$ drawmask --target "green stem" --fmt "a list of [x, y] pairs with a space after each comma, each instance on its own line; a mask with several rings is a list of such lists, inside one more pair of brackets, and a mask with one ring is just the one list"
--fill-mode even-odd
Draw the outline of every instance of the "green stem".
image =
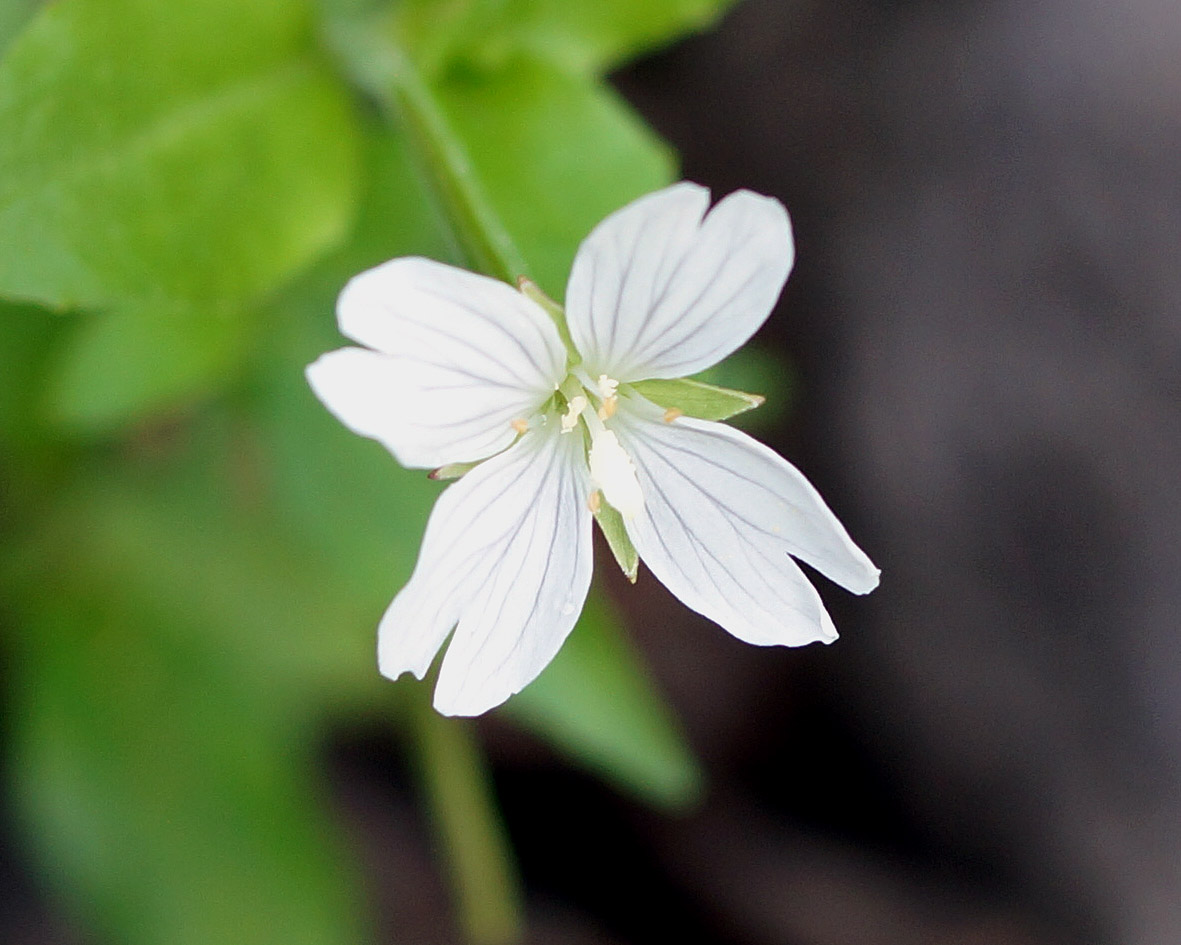
[[460, 919], [468, 941], [476, 945], [508, 945], [522, 938], [521, 895], [514, 860], [496, 805], [485, 760], [468, 721], [440, 716], [430, 707], [426, 692], [419, 690], [411, 711], [420, 773], [437, 834], [445, 847]]
[[519, 290], [528, 298], [535, 302], [547, 312], [558, 331], [567, 352], [569, 365], [573, 366], [581, 363], [581, 356], [574, 344], [570, 334], [563, 307], [546, 295], [533, 281], [521, 276], [517, 281]]
[[383, 17], [375, 22], [337, 21], [328, 26], [328, 42], [354, 82], [380, 104], [404, 131], [470, 266], [511, 284], [527, 272], [524, 258], [498, 217], [479, 182], [464, 147], [451, 128], [442, 109], [415, 66], [393, 39], [393, 30]]
[[[461, 924], [467, 940], [475, 945], [507, 945], [521, 940], [523, 927], [520, 884], [512, 852], [497, 809], [486, 762], [468, 721], [441, 717], [431, 708], [425, 691], [411, 693], [409, 719], [415, 738], [420, 776], [436, 831], [446, 853]], [[526, 272], [524, 260], [484, 193], [464, 149], [427, 84], [394, 40], [389, 23], [383, 18], [375, 21], [342, 19], [327, 23], [327, 43], [354, 83], [372, 97], [405, 134], [438, 201], [441, 211], [470, 267], [513, 284]]]

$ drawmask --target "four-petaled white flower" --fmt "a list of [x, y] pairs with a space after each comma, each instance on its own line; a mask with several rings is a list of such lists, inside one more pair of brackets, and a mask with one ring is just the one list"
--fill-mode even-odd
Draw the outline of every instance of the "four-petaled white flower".
[[534, 679], [555, 655], [580, 615], [592, 573], [592, 509], [602, 501], [619, 511], [631, 542], [651, 571], [684, 603], [749, 643], [797, 645], [837, 638], [818, 593], [791, 557], [797, 557], [856, 594], [874, 589], [879, 573], [802, 474], [773, 451], [733, 428], [661, 408], [635, 390], [637, 381], [681, 378], [713, 365], [746, 342], [768, 316], [791, 269], [794, 253], [790, 221], [780, 202], [745, 191], [735, 192], [709, 210], [709, 192], [698, 185], [682, 183], [643, 197], [608, 217], [581, 243], [570, 274], [565, 305], [571, 351], [544, 305], [504, 283], [419, 257], [393, 260], [351, 279], [337, 302], [340, 331], [362, 345], [327, 353], [308, 368], [309, 382], [323, 403], [353, 431], [382, 442], [405, 467], [479, 463], [441, 495], [430, 516], [416, 568], [381, 620], [378, 649], [380, 672], [393, 679], [408, 670], [421, 679], [450, 632], [455, 628], [439, 672], [434, 705], [448, 715], [478, 715], [502, 702]]

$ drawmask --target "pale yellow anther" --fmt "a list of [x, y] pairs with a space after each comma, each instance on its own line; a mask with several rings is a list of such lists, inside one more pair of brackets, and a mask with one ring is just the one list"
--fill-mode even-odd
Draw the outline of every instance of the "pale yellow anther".
[[603, 399], [611, 399], [616, 396], [619, 382], [605, 374], [600, 374], [597, 383], [598, 392]]
[[511, 424], [512, 428], [519, 434], [524, 434], [528, 429], [528, 423], [525, 419], [517, 418], [512, 421]]
[[680, 417], [684, 415], [684, 413], [681, 409], [674, 407], [670, 407], [663, 413], [663, 419], [665, 423], [671, 423]]
[[588, 508], [592, 514], [597, 514], [601, 507], [601, 492], [596, 489], [591, 492], [588, 498]]
[[602, 420], [607, 420], [615, 414], [618, 403], [618, 397], [613, 395], [604, 399], [600, 407], [597, 412], [598, 417]]
[[567, 412], [561, 417], [561, 433], [569, 433], [577, 425], [579, 417], [588, 404], [587, 398], [581, 395], [576, 395], [569, 400]]

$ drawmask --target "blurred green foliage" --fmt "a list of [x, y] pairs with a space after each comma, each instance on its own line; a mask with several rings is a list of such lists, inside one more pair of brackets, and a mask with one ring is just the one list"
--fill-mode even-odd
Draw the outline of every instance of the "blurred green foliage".
[[[675, 176], [673, 155], [601, 79], [604, 69], [712, 21], [728, 0], [406, 0], [388, 6], [368, 0], [188, 0], [59, 0], [43, 6], [24, 0], [0, 6], [0, 623], [10, 671], [11, 770], [27, 837], [62, 908], [97, 941], [143, 945], [354, 945], [369, 938], [371, 918], [350, 855], [333, 827], [315, 754], [327, 726], [362, 715], [387, 719], [418, 748], [424, 796], [450, 860], [462, 924], [473, 941], [511, 940], [520, 922], [512, 863], [471, 726], [427, 712], [423, 687], [379, 679], [372, 633], [384, 605], [409, 574], [437, 485], [399, 468], [379, 446], [351, 435], [321, 408], [303, 382], [303, 365], [339, 343], [332, 314], [335, 295], [350, 275], [391, 257], [414, 253], [495, 270], [518, 265], [558, 298], [579, 239], [606, 213]], [[672, 718], [601, 596], [593, 598], [567, 646], [539, 681], [499, 711], [635, 797], [673, 809], [694, 801], [701, 775]]]

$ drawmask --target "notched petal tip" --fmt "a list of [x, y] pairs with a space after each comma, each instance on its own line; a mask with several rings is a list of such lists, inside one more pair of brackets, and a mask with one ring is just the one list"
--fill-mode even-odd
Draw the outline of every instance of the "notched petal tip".
[[716, 423], [687, 418], [668, 426], [658, 416], [643, 416], [630, 411], [623, 413], [619, 439], [634, 460], [645, 495], [645, 514], [627, 527], [634, 544], [650, 569], [679, 599], [741, 639], [756, 645], [802, 645], [813, 642], [832, 643], [838, 635], [817, 591], [792, 558], [798, 557], [848, 589], [866, 593], [877, 583], [877, 572], [801, 473], [768, 448], [739, 431]]
[[[862, 596], [871, 593], [879, 586], [882, 572], [859, 546], [852, 542], [845, 533], [846, 567], [841, 575], [827, 574], [833, 581], [851, 593]], [[824, 574], [826, 569], [819, 568]]]
[[741, 189], [731, 193], [712, 208], [707, 218], [716, 214], [727, 219], [727, 226], [746, 234], [783, 275], [778, 277], [780, 292], [793, 268], [796, 255], [793, 224], [789, 212], [783, 203], [776, 198], [746, 189]]
[[585, 507], [589, 493], [582, 440], [563, 436], [551, 426], [528, 433], [509, 449], [489, 459], [444, 491], [432, 512], [414, 575], [392, 603], [380, 628], [379, 666], [390, 676], [410, 670], [420, 679], [448, 638], [433, 698], [437, 711], [448, 716], [476, 716], [498, 706], [534, 679], [549, 663], [578, 618], [589, 587], [592, 561], [591, 518]]
[[339, 359], [339, 352], [346, 349], [338, 349], [322, 354], [304, 367], [304, 377], [315, 393], [321, 381], [332, 368], [333, 362]]
[[389, 647], [381, 645], [381, 637], [379, 633], [379, 642], [377, 650], [377, 658], [379, 673], [384, 677], [392, 681], [396, 681], [408, 673], [420, 681], [424, 679], [437, 652], [437, 650], [428, 655], [424, 661], [415, 662], [409, 661], [405, 658], [405, 654], [398, 654], [397, 658]]
[[855, 586], [844, 585], [846, 589], [855, 594], [860, 595], [866, 595], [872, 592], [880, 585], [881, 569], [872, 564], [872, 562], [866, 557], [865, 564], [864, 580]]
[[746, 341], [771, 313], [794, 262], [794, 243], [789, 215], [780, 201], [745, 190], [732, 192], [709, 210], [709, 191], [687, 182], [643, 197], [604, 220], [579, 247], [568, 284], [567, 305], [572, 335], [586, 362], [624, 381], [682, 378], [716, 363]]
[[449, 717], [472, 718], [480, 716], [502, 705], [519, 690], [492, 694], [482, 692], [478, 693], [460, 691], [445, 692], [437, 686], [432, 701], [433, 708], [440, 714]]
[[[369, 355], [369, 365], [384, 364], [387, 369], [380, 377], [374, 369], [354, 378], [341, 361], [333, 378], [314, 365], [309, 378], [324, 402], [355, 431], [383, 441], [405, 467], [427, 468], [487, 458], [511, 444], [515, 434], [512, 425], [533, 414], [550, 396], [564, 375], [567, 357], [561, 337], [545, 311], [505, 283], [420, 257], [405, 257], [389, 261], [351, 278], [336, 301], [340, 331], [363, 347], [348, 349], [361, 374], [361, 354]], [[343, 404], [348, 418], [332, 403]]]

